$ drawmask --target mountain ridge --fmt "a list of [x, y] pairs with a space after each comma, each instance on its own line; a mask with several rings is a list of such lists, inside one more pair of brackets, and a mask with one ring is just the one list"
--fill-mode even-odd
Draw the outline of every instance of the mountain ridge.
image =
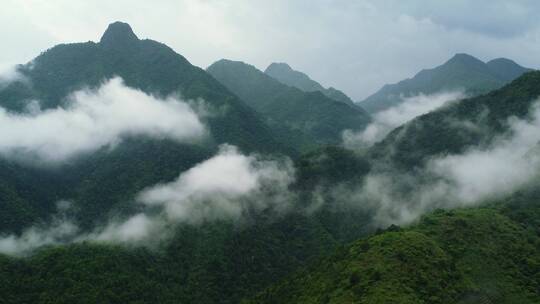
[[293, 69], [286, 63], [280, 62], [282, 63], [272, 63], [265, 69], [264, 73], [285, 84], [299, 89], [305, 92], [309, 92], [320, 91], [326, 96], [337, 101], [343, 102], [354, 106], [354, 102], [343, 92], [332, 87], [325, 88], [306, 74], [302, 72]]
[[264, 73], [253, 66], [240, 61], [222, 59], [209, 66], [206, 70], [242, 100], [266, 118], [267, 123], [286, 138], [296, 136], [292, 143], [298, 150], [306, 150], [316, 146], [310, 143], [324, 144], [338, 144], [341, 140], [341, 133], [346, 129], [360, 130], [370, 121], [370, 116], [361, 109], [342, 102], [338, 102], [327, 97], [321, 91], [304, 92], [299, 89], [284, 84]]
[[523, 67], [511, 60], [503, 58], [494, 59], [486, 63], [468, 54], [462, 53], [458, 53], [441, 65], [434, 68], [422, 70], [412, 77], [393, 84], [385, 84], [380, 90], [357, 103], [371, 113], [379, 112], [404, 102], [402, 98], [411, 97], [420, 94], [432, 94], [444, 91], [460, 90], [464, 90], [467, 95], [474, 96], [479, 95], [501, 87], [526, 72], [532, 70]]

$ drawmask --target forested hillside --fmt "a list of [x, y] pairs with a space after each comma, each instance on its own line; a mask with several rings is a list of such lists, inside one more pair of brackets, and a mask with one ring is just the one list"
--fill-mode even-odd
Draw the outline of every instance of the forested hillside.
[[538, 289], [540, 285], [540, 240], [537, 217], [540, 212], [538, 193], [518, 194], [504, 203], [482, 208], [460, 209], [448, 211], [440, 210], [422, 217], [418, 223], [406, 228], [392, 226], [372, 236], [342, 247], [331, 256], [314, 263], [283, 281], [269, 288], [247, 303], [458, 303], [462, 304], [483, 303], [538, 303], [540, 296]]
[[385, 87], [362, 104], [369, 104], [373, 113], [401, 103], [404, 96], [435, 93], [463, 88], [470, 98], [454, 100], [402, 124], [372, 146], [349, 147], [344, 134], [367, 131], [376, 120], [338, 89], [326, 88], [285, 64], [271, 64], [265, 72], [240, 61], [221, 60], [202, 70], [161, 42], [138, 38], [127, 23], [117, 22], [110, 24], [99, 41], [57, 45], [15, 69], [16, 77], [4, 82], [0, 76], [0, 125], [7, 127], [0, 129], [0, 303], [431, 303], [474, 304], [540, 303], [540, 113], [537, 102], [540, 95], [540, 71], [530, 71], [505, 58], [485, 63], [469, 55], [458, 54], [442, 66], [421, 72], [412, 79]]

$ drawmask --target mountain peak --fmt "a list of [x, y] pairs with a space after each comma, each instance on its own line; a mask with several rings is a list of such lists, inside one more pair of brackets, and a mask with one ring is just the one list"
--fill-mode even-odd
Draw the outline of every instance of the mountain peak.
[[458, 63], [472, 64], [476, 64], [480, 63], [484, 64], [484, 62], [473, 56], [465, 53], [456, 53], [451, 59], [446, 62], [449, 63], [455, 63], [460, 62]]
[[272, 71], [293, 71], [293, 70], [287, 63], [279, 62], [280, 63], [273, 62], [275, 63], [272, 63], [266, 68], [265, 73], [268, 73]]
[[120, 22], [115, 22], [108, 25], [107, 29], [104, 33], [99, 43], [107, 47], [124, 46], [132, 44], [135, 42], [139, 41], [138, 37], [134, 33], [130, 25], [126, 23]]
[[502, 58], [498, 58], [490, 60], [487, 64], [495, 64], [493, 63], [499, 64], [497, 63], [506, 64], [510, 64], [517, 65], [517, 63], [516, 62], [512, 60], [507, 58], [501, 57]]

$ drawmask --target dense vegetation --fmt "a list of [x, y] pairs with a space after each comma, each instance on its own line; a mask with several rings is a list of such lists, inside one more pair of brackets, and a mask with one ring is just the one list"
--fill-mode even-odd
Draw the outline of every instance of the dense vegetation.
[[265, 74], [254, 67], [245, 63], [226, 60], [221, 60], [208, 67], [207, 71], [254, 109], [266, 118], [266, 122], [278, 134], [282, 134], [279, 138], [288, 139], [288, 143], [301, 150], [308, 150], [318, 145], [333, 144], [340, 144], [342, 132], [347, 129], [360, 130], [370, 121], [369, 115], [359, 108], [327, 97], [319, 91], [309, 92], [304, 92], [294, 87], [290, 87]]
[[401, 81], [395, 84], [384, 85], [380, 90], [359, 103], [359, 105], [371, 113], [379, 112], [402, 102], [404, 97], [408, 97], [417, 95], [421, 93], [426, 94], [430, 94], [447, 91], [462, 90], [469, 95], [479, 95], [501, 87], [529, 70], [508, 59], [500, 58], [485, 63], [474, 57], [466, 54], [458, 54], [442, 65], [432, 69], [422, 70], [412, 78]]
[[[369, 170], [369, 164], [361, 157], [350, 151], [335, 147], [326, 147], [303, 156], [297, 162], [298, 180], [292, 187], [303, 194], [298, 196], [296, 211], [283, 216], [267, 214], [254, 214], [239, 222], [228, 221], [207, 222], [200, 226], [178, 225], [173, 237], [156, 247], [117, 246], [90, 242], [46, 247], [26, 257], [17, 258], [0, 255], [0, 281], [9, 280], [9, 284], [0, 287], [0, 294], [8, 294], [7, 303], [48, 302], [69, 303], [76, 299], [83, 299], [88, 302], [115, 303], [159, 302], [164, 303], [236, 303], [284, 277], [292, 270], [302, 266], [318, 257], [332, 252], [338, 244], [355, 239], [370, 232], [371, 227], [366, 225], [368, 219], [355, 210], [343, 210], [331, 205], [322, 206], [316, 213], [306, 213], [305, 208], [309, 207], [310, 195], [316, 189], [329, 189], [337, 183], [354, 182], [356, 178]], [[86, 183], [88, 189], [81, 193], [80, 200], [94, 207], [77, 214], [83, 224], [87, 223], [85, 217], [101, 219], [108, 208], [106, 204], [89, 203], [94, 199], [109, 192], [123, 202], [135, 189], [121, 189], [123, 174], [116, 177], [109, 173], [113, 182], [104, 189], [95, 188], [100, 184], [89, 177]], [[173, 175], [174, 170], [153, 163], [165, 176], [169, 169]], [[164, 178], [150, 170], [147, 174], [147, 178]], [[120, 204], [121, 211], [126, 213], [127, 204]], [[111, 158], [107, 160], [95, 159], [96, 163], [115, 160]], [[148, 170], [136, 166], [132, 170]], [[118, 161], [125, 158], [118, 156]]]
[[[103, 80], [114, 75], [122, 76], [128, 86], [161, 96], [180, 92], [184, 98], [203, 98], [209, 106], [225, 110], [223, 115], [205, 117], [214, 141], [194, 145], [182, 144], [163, 139], [127, 138], [113, 150], [105, 149], [77, 157], [59, 166], [35, 166], [3, 159], [0, 163], [0, 232], [5, 233], [20, 233], [24, 228], [41, 223], [45, 225], [55, 213], [57, 200], [68, 199], [73, 202], [72, 215], [77, 225], [87, 231], [115, 216], [124, 217], [133, 212], [133, 196], [145, 187], [175, 179], [178, 174], [214, 154], [217, 144], [226, 142], [239, 146], [242, 150], [295, 155], [294, 151], [281, 145], [253, 111], [204, 71], [193, 66], [166, 46], [150, 40], [138, 40], [127, 24], [115, 23], [110, 26], [98, 44], [93, 42], [57, 46], [43, 53], [30, 64], [19, 68], [33, 85], [23, 82], [14, 82], [0, 92], [3, 107], [15, 112], [22, 111], [30, 99], [39, 99], [44, 109], [65, 106], [66, 95], [79, 88], [99, 86]], [[1, 281], [10, 280], [0, 290], [6, 301], [18, 303], [37, 302], [73, 302], [74, 298], [95, 302], [125, 303], [130, 302], [167, 302], [234, 303], [275, 281], [312, 258], [328, 252], [343, 238], [354, 239], [364, 232], [343, 232], [337, 228], [339, 216], [331, 210], [318, 216], [306, 216], [303, 206], [298, 211], [281, 218], [259, 215], [244, 223], [225, 222], [209, 223], [202, 226], [179, 226], [175, 237], [156, 249], [146, 249], [87, 243], [45, 248], [27, 258], [9, 258], [2, 255]], [[304, 157], [300, 174], [306, 179], [293, 187], [306, 190], [316, 174], [318, 180], [326, 179], [324, 171], [346, 154], [342, 168], [348, 167], [345, 161], [354, 161], [357, 157], [342, 149], [328, 148]], [[359, 158], [357, 168], [365, 170], [366, 163]]]
[[257, 225], [241, 225], [225, 222], [210, 224], [199, 227], [187, 226], [178, 227], [174, 239], [154, 249], [85, 243], [45, 248], [26, 258], [10, 258], [0, 255], [0, 293], [3, 303], [189, 303], [238, 303], [240, 299], [283, 277], [290, 270], [298, 267], [310, 259], [328, 252], [335, 244], [331, 237], [312, 219], [296, 215], [277, 221], [269, 221], [262, 218], [257, 219]]
[[5, 168], [0, 173], [0, 208], [7, 211], [0, 213], [0, 232], [19, 231], [29, 223], [44, 219], [54, 208], [54, 203], [59, 199], [72, 199], [81, 210], [80, 217], [84, 223], [90, 223], [132, 198], [136, 191], [160, 181], [168, 181], [176, 177], [179, 173], [215, 153], [218, 144], [225, 143], [236, 145], [245, 152], [282, 153], [296, 155], [294, 149], [288, 148], [278, 142], [257, 114], [203, 70], [190, 64], [186, 59], [163, 44], [150, 40], [139, 40], [128, 25], [123, 23], [112, 23], [104, 34], [99, 43], [90, 42], [55, 46], [43, 53], [30, 63], [18, 68], [28, 80], [14, 82], [0, 91], [0, 106], [15, 112], [22, 111], [31, 99], [39, 100], [43, 109], [66, 106], [66, 96], [75, 90], [87, 87], [97, 87], [105, 80], [116, 75], [122, 77], [127, 85], [158, 96], [178, 94], [187, 99], [202, 98], [210, 109], [222, 114], [206, 117], [204, 122], [208, 126], [212, 139], [199, 145], [186, 145], [166, 140], [137, 138], [126, 142], [111, 152], [107, 149], [88, 155], [83, 155], [66, 166], [39, 168], [27, 167], [0, 160], [0, 167]]
[[[464, 100], [420, 117], [396, 130], [369, 151], [353, 152], [331, 144], [339, 143], [343, 129], [362, 129], [369, 121], [369, 116], [331, 89], [314, 90], [280, 79], [282, 83], [246, 64], [228, 61], [217, 62], [205, 71], [193, 66], [185, 58], [158, 42], [138, 39], [127, 24], [113, 23], [100, 41], [56, 46], [19, 69], [30, 82], [16, 81], [0, 91], [1, 106], [15, 112], [23, 110], [29, 100], [40, 99], [43, 108], [65, 107], [67, 93], [87, 86], [93, 88], [114, 75], [122, 76], [128, 86], [161, 96], [179, 93], [187, 99], [203, 98], [207, 104], [221, 114], [204, 117], [213, 139], [199, 144], [181, 144], [163, 139], [129, 137], [114, 149], [105, 149], [78, 157], [60, 166], [29, 166], [22, 163], [0, 159], [0, 234], [19, 232], [35, 223], [48, 223], [58, 200], [68, 199], [73, 202], [73, 217], [84, 233], [107, 222], [112, 216], [124, 217], [134, 212], [133, 196], [145, 187], [175, 179], [179, 173], [212, 156], [220, 143], [234, 144], [245, 152], [287, 154], [294, 159], [296, 178], [291, 187], [291, 212], [279, 215], [265, 211], [249, 214], [238, 221], [227, 220], [208, 222], [199, 225], [173, 224], [171, 237], [154, 247], [85, 242], [45, 247], [21, 257], [0, 256], [0, 303], [238, 303], [242, 300], [258, 303], [478, 303], [535, 303], [539, 302], [540, 196], [535, 190], [520, 192], [487, 207], [433, 212], [408, 228], [391, 227], [372, 236], [358, 240], [374, 232], [375, 226], [368, 208], [358, 208], [364, 201], [345, 202], [335, 199], [335, 192], [352, 190], [362, 184], [366, 175], [374, 171], [399, 168], [412, 173], [431, 157], [464, 151], [467, 147], [485, 144], [508, 130], [507, 119], [512, 116], [526, 118], [534, 99], [540, 95], [540, 72], [532, 72], [489, 94]], [[500, 58], [487, 64], [498, 79], [511, 80], [524, 72], [512, 62]], [[449, 65], [458, 70], [464, 65], [476, 65], [467, 57], [459, 56]], [[454, 122], [470, 122], [483, 128], [466, 128]], [[478, 76], [481, 86], [495, 83]], [[299, 157], [296, 150], [310, 150]]]
[[459, 154], [471, 146], [480, 147], [490, 143], [492, 139], [505, 133], [509, 130], [508, 119], [512, 117], [525, 118], [530, 114], [531, 107], [540, 95], [540, 71], [529, 72], [502, 88], [481, 96], [465, 99], [419, 117], [410, 122], [395, 129], [382, 141], [374, 146], [370, 151], [371, 156], [379, 162], [384, 161], [406, 170], [420, 166], [431, 157], [447, 154]]
[[483, 208], [461, 209], [446, 211], [440, 210], [425, 216], [415, 225], [404, 229], [394, 226], [371, 237], [357, 241], [336, 251], [332, 256], [322, 259], [263, 292], [248, 303], [463, 303], [538, 303], [540, 299], [540, 234], [537, 217], [540, 211], [540, 201], [537, 195], [516, 198], [510, 203]]

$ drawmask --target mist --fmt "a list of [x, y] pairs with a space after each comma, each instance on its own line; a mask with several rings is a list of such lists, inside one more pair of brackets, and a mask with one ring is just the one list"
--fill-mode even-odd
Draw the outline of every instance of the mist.
[[4, 88], [12, 82], [17, 81], [27, 81], [25, 77], [19, 72], [16, 65], [0, 65], [0, 89]]
[[[385, 227], [391, 224], [408, 224], [418, 219], [421, 215], [438, 208], [448, 209], [475, 206], [505, 197], [525, 187], [537, 178], [540, 168], [540, 103], [536, 102], [530, 111], [530, 118], [520, 119], [513, 117], [508, 120], [509, 131], [495, 138], [489, 145], [483, 147], [473, 146], [463, 153], [443, 155], [430, 159], [424, 167], [412, 172], [407, 172], [387, 167], [375, 168], [354, 191], [333, 194], [334, 199], [343, 200], [372, 212], [375, 225]], [[471, 123], [456, 121], [456, 125], [461, 123], [465, 129]]]
[[138, 200], [146, 205], [163, 207], [168, 218], [176, 220], [187, 221], [194, 223], [210, 219], [231, 218], [238, 218], [249, 209], [260, 210], [271, 208], [282, 210], [287, 207], [287, 188], [294, 178], [292, 163], [288, 160], [279, 161], [262, 159], [257, 155], [242, 155], [235, 146], [222, 145], [217, 155], [183, 173], [173, 182], [159, 185], [146, 189], [138, 195]]
[[167, 240], [172, 234], [175, 227], [182, 224], [193, 225], [201, 225], [220, 220], [238, 222], [264, 212], [277, 217], [290, 211], [295, 195], [289, 191], [288, 187], [294, 180], [294, 170], [291, 159], [285, 158], [270, 158], [255, 154], [244, 155], [235, 146], [224, 144], [214, 156], [181, 173], [174, 181], [155, 185], [143, 190], [135, 196], [134, 205], [141, 207], [143, 211], [125, 218], [112, 218], [104, 225], [96, 227], [90, 231], [82, 231], [71, 219], [62, 215], [72, 206], [59, 202], [58, 207], [58, 216], [49, 224], [32, 226], [19, 235], [0, 235], [0, 253], [12, 255], [22, 255], [42, 246], [81, 242], [112, 243], [131, 245], [153, 246]]
[[59, 163], [82, 153], [87, 153], [103, 148], [113, 148], [126, 137], [139, 135], [157, 138], [167, 138], [182, 142], [193, 142], [204, 137], [207, 131], [194, 109], [187, 102], [172, 96], [160, 99], [124, 85], [120, 78], [116, 77], [105, 82], [96, 90], [87, 89], [74, 92], [68, 98], [68, 107], [41, 110], [38, 101], [29, 102], [26, 113], [11, 113], [0, 107], [0, 156], [17, 160], [34, 160], [51, 163]]
[[72, 240], [80, 231], [78, 226], [73, 222], [67, 218], [66, 213], [71, 207], [73, 203], [63, 200], [56, 203], [57, 213], [49, 223], [43, 223], [37, 224], [26, 229], [19, 235], [5, 235], [0, 234], [0, 253], [11, 255], [19, 255], [28, 253], [40, 247], [48, 245], [56, 245], [63, 244]]
[[[240, 222], [263, 212], [276, 216], [287, 214], [298, 199], [297, 193], [290, 190], [290, 186], [295, 180], [295, 170], [289, 158], [242, 153], [236, 146], [223, 144], [214, 156], [179, 174], [173, 181], [162, 183], [143, 189], [135, 195], [132, 203], [140, 212], [121, 218], [110, 218], [107, 223], [87, 231], [81, 231], [74, 222], [64, 216], [56, 216], [49, 225], [39, 225], [28, 228], [19, 235], [3, 235], [0, 239], [0, 253], [20, 255], [42, 246], [79, 242], [116, 243], [130, 245], [152, 246], [168, 239], [179, 225], [203, 225], [222, 220]], [[333, 186], [329, 196], [314, 195], [313, 202], [306, 204], [306, 214], [311, 214], [330, 200], [334, 206], [352, 206], [372, 215], [371, 222], [365, 224], [377, 227], [385, 227], [391, 224], [409, 224], [424, 214], [438, 208], [448, 209], [473, 206], [502, 198], [526, 186], [537, 178], [540, 167], [540, 102], [536, 101], [525, 119], [510, 118], [507, 122], [508, 131], [494, 138], [488, 145], [471, 147], [462, 153], [441, 155], [429, 159], [424, 166], [413, 171], [405, 171], [383, 164], [375, 164], [361, 183], [347, 187]], [[426, 104], [429, 99], [440, 106], [464, 96], [460, 93], [446, 93], [429, 97], [424, 95], [415, 98], [409, 106], [404, 105], [379, 116], [387, 122], [396, 122], [410, 119], [416, 114], [436, 106]], [[455, 120], [451, 122], [455, 127], [468, 128], [475, 127], [480, 132], [490, 132], [480, 126], [472, 126], [471, 122]], [[59, 204], [59, 214], [66, 208]], [[136, 96], [140, 95], [149, 96], [136, 91]], [[131, 94], [131, 89], [121, 88]]]
[[465, 93], [461, 91], [454, 91], [452, 92], [441, 92], [429, 95], [423, 94], [410, 97], [401, 97], [402, 102], [395, 106], [377, 113], [372, 116], [373, 121], [363, 130], [358, 132], [354, 132], [350, 130], [343, 131], [343, 143], [348, 148], [354, 149], [370, 147], [375, 143], [383, 139], [391, 131], [397, 127], [413, 119], [418, 116], [425, 114], [443, 106], [450, 102], [459, 100], [466, 97]]

